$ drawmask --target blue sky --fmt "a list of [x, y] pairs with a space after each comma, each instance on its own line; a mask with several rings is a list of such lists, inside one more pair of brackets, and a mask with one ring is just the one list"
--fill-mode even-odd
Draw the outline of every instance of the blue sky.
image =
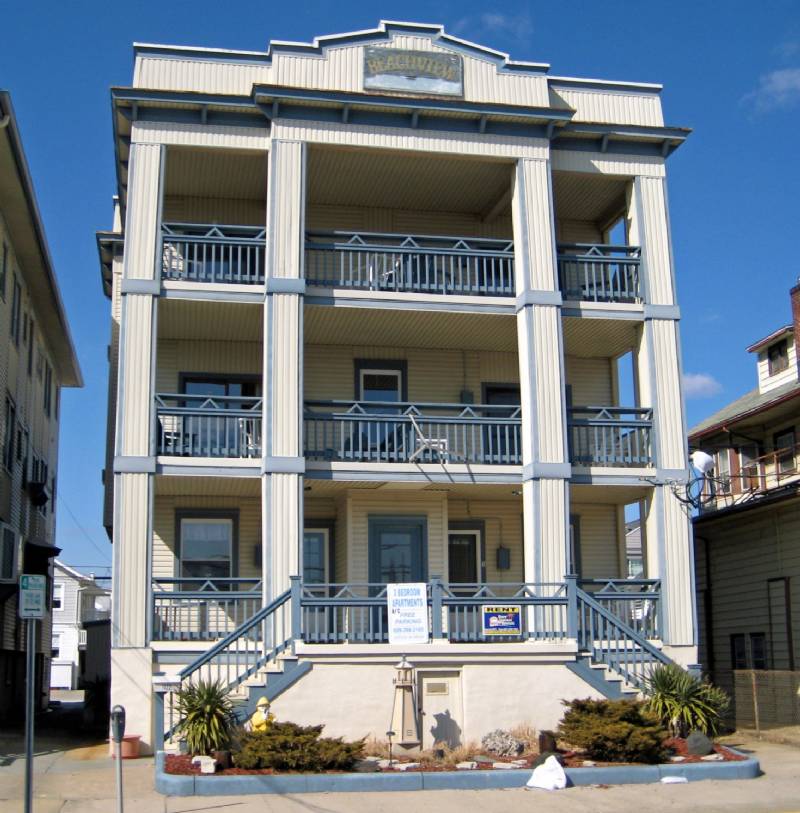
[[0, 86], [11, 90], [86, 382], [83, 391], [64, 391], [59, 475], [58, 538], [66, 562], [97, 567], [111, 563], [111, 549], [101, 524], [101, 477], [105, 436], [109, 310], [101, 289], [93, 231], [110, 226], [115, 185], [108, 87], [131, 84], [133, 40], [264, 51], [270, 38], [307, 41], [318, 35], [373, 27], [380, 18], [443, 23], [451, 33], [512, 54], [515, 59], [550, 62], [554, 74], [663, 83], [666, 124], [692, 127], [695, 132], [669, 163], [669, 193], [679, 298], [683, 314], [682, 335], [690, 425], [755, 386], [755, 366], [743, 348], [790, 320], [788, 290], [798, 277], [800, 82], [800, 4], [797, 0], [637, 2], [507, 2], [496, 8], [473, 2], [297, 3], [170, 1], [40, 3], [7, 3], [2, 13], [3, 45], [0, 54]]

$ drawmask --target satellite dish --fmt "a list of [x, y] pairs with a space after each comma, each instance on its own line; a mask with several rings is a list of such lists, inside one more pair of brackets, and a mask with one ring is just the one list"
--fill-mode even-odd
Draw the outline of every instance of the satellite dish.
[[708, 454], [700, 450], [695, 450], [690, 456], [691, 465], [704, 476], [714, 467], [714, 459]]

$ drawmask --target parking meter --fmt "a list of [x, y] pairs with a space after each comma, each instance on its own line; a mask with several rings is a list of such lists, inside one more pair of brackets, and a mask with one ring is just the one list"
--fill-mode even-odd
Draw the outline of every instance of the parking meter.
[[115, 744], [117, 797], [117, 813], [122, 813], [123, 809], [122, 790], [122, 770], [121, 745], [123, 740], [125, 728], [125, 719], [126, 715], [124, 707], [120, 705], [115, 705], [110, 712], [111, 732], [112, 738]]
[[112, 709], [110, 713], [112, 738], [115, 743], [121, 743], [124, 736], [126, 711], [121, 705], [115, 705]]

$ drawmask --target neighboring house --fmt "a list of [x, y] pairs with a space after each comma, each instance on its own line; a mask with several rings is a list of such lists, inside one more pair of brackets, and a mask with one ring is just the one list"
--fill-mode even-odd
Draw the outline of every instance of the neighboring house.
[[689, 434], [690, 445], [713, 456], [715, 463], [699, 515], [694, 520], [696, 571], [701, 637], [700, 659], [705, 669], [727, 690], [733, 687], [733, 669], [794, 669], [800, 656], [800, 601], [797, 594], [800, 575], [800, 503], [797, 434], [800, 429], [800, 380], [798, 376], [797, 340], [800, 335], [800, 285], [791, 289], [792, 322], [746, 348], [756, 359], [757, 387], [694, 427]]
[[0, 400], [0, 439], [3, 445], [0, 466], [0, 716], [0, 721], [21, 716], [25, 707], [25, 624], [18, 619], [17, 598], [20, 573], [48, 575], [47, 617], [37, 625], [36, 656], [36, 705], [47, 706], [49, 689], [51, 629], [50, 608], [51, 560], [58, 552], [54, 540], [59, 410], [61, 387], [81, 386], [81, 376], [59, 292], [10, 94], [0, 90]]
[[[465, 43], [433, 25], [383, 23], [373, 31], [324, 37], [309, 45], [273, 42], [266, 54], [136, 44], [133, 86], [111, 91], [119, 194], [114, 229], [97, 234], [104, 282], [112, 314], [106, 525], [114, 547], [112, 701], [127, 706], [127, 727], [152, 746], [164, 731], [152, 678], [217, 676], [248, 702], [266, 692], [282, 718], [326, 724], [328, 734], [383, 737], [391, 710], [393, 667], [404, 653], [418, 670], [423, 742], [430, 745], [435, 715], [449, 715], [466, 740], [525, 720], [542, 728], [556, 724], [564, 697], [619, 693], [623, 676], [636, 688], [658, 660], [696, 661], [690, 522], [670, 484], [687, 474], [678, 349], [678, 320], [667, 213], [666, 162], [688, 131], [663, 124], [659, 86], [550, 76], [545, 64], [518, 63], [484, 46]], [[386, 584], [425, 583], [431, 630], [422, 643], [388, 644]], [[642, 504], [644, 575], [635, 586], [626, 577], [625, 510]], [[521, 629], [499, 641], [483, 625], [503, 620], [480, 608], [509, 605]], [[620, 376], [633, 367], [637, 384], [634, 403], [619, 403]], [[593, 645], [602, 622], [606, 645]], [[632, 653], [627, 670], [617, 654]]]
[[94, 574], [85, 575], [55, 559], [52, 608], [52, 656], [50, 688], [77, 689], [84, 671], [87, 658], [94, 660], [93, 654], [87, 652], [87, 636], [86, 623], [110, 620], [110, 590], [99, 585], [95, 580]]
[[626, 568], [627, 575], [629, 579], [637, 579], [642, 578], [645, 570], [645, 565], [642, 541], [641, 522], [636, 520], [626, 523], [625, 540]]

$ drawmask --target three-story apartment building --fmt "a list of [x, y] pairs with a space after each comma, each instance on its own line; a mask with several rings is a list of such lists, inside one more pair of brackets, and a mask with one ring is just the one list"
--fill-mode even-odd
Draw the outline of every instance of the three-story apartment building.
[[0, 376], [2, 460], [0, 464], [0, 694], [0, 721], [20, 716], [25, 707], [25, 654], [30, 646], [36, 647], [36, 704], [42, 708], [48, 701], [51, 648], [50, 599], [46, 618], [37, 625], [37, 641], [27, 642], [24, 622], [19, 621], [17, 603], [19, 574], [28, 573], [48, 576], [48, 593], [52, 587], [52, 559], [60, 551], [55, 546], [55, 505], [60, 393], [62, 387], [82, 386], [81, 376], [57, 283], [10, 93], [0, 90]]
[[[113, 309], [106, 523], [114, 545], [112, 693], [149, 744], [170, 727], [151, 682], [219, 678], [244, 698], [268, 694], [281, 718], [325, 723], [332, 734], [383, 736], [391, 710], [393, 668], [402, 653], [416, 666], [423, 742], [436, 740], [435, 717], [445, 713], [467, 739], [524, 720], [546, 727], [558, 719], [561, 698], [639, 689], [654, 662], [696, 660], [690, 523], [670, 484], [687, 473], [675, 295], [666, 198], [666, 160], [688, 131], [663, 125], [659, 86], [552, 76], [546, 64], [514, 62], [502, 53], [449, 36], [440, 26], [386, 22], [373, 30], [319, 38], [311, 44], [272, 42], [266, 54], [136, 44], [133, 86], [111, 90], [119, 188], [115, 227], [98, 235], [104, 285]], [[386, 584], [426, 583], [429, 633], [423, 644], [389, 644]], [[627, 580], [624, 520], [632, 505], [642, 520], [645, 574]], [[499, 638], [485, 628], [484, 610], [509, 606], [518, 628]]]

